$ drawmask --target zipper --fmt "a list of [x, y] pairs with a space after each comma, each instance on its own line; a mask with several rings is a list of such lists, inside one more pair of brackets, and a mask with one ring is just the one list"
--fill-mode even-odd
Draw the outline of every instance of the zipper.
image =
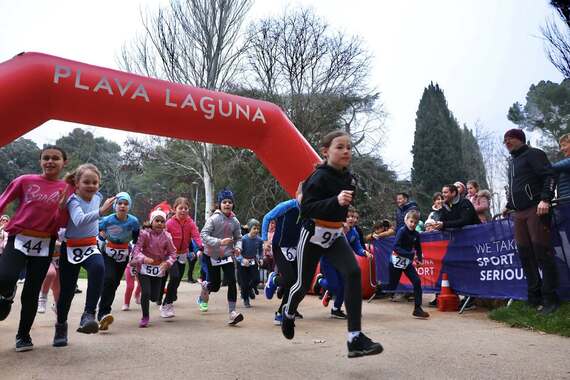
[[515, 164], [514, 162], [514, 158], [511, 158], [511, 162], [510, 181], [510, 188], [509, 190], [514, 209], [516, 210], [517, 209], [514, 198], [513, 186], [514, 178], [514, 168]]

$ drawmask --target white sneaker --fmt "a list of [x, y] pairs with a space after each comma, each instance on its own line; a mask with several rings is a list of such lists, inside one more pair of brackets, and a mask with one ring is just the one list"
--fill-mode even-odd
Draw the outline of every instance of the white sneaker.
[[38, 307], [37, 312], [42, 314], [46, 312], [46, 310], [47, 298], [40, 296], [40, 298], [38, 300]]
[[123, 304], [122, 309], [122, 311], [128, 311], [130, 309], [130, 305], [128, 304]]
[[163, 318], [169, 318], [168, 311], [168, 305], [161, 305], [159, 309], [160, 311], [160, 316]]
[[169, 304], [167, 305], [168, 307], [167, 314], [169, 318], [171, 318], [175, 316], [175, 312], [173, 304]]
[[231, 312], [229, 316], [228, 325], [236, 326], [234, 325], [236, 325], [244, 319], [243, 315], [234, 310], [234, 311]]

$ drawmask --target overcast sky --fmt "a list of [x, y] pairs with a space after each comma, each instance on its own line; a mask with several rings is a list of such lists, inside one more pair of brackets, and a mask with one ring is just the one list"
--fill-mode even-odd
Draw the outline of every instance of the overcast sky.
[[[505, 116], [510, 105], [517, 100], [523, 102], [529, 86], [541, 80], [561, 81], [562, 77], [546, 58], [539, 29], [546, 19], [554, 15], [546, 0], [410, 1], [344, 1], [334, 0], [279, 1], [257, 0], [249, 16], [250, 20], [279, 13], [286, 7], [310, 6], [335, 29], [362, 37], [366, 47], [374, 56], [371, 84], [381, 92], [384, 106], [389, 115], [386, 121], [385, 147], [381, 152], [384, 159], [402, 177], [408, 176], [412, 162], [411, 151], [415, 125], [415, 113], [424, 88], [432, 81], [437, 82], [444, 91], [450, 108], [460, 123], [472, 127], [477, 120], [486, 128], [500, 135], [512, 125]], [[140, 8], [155, 9], [166, 0], [116, 0], [82, 1], [60, 0], [56, 2], [0, 0], [0, 63], [23, 51], [37, 51], [96, 65], [118, 69], [116, 58], [122, 45], [140, 31]], [[78, 125], [56, 121], [51, 121], [24, 136], [40, 144], [53, 142], [62, 135], [67, 134]], [[95, 134], [121, 142], [128, 133], [89, 127]]]

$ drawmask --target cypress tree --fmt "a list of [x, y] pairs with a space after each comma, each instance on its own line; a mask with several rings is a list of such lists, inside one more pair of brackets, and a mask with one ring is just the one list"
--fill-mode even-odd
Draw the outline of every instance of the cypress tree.
[[477, 181], [481, 189], [488, 189], [488, 184], [486, 178], [486, 171], [482, 155], [477, 141], [471, 130], [470, 131], [465, 125], [462, 130], [462, 146], [464, 169], [466, 175], [465, 180], [473, 180]]
[[431, 83], [424, 91], [416, 115], [416, 127], [412, 151], [413, 157], [413, 167], [411, 172], [412, 184], [416, 198], [421, 210], [429, 210], [433, 193], [441, 190], [442, 186], [459, 180], [463, 180], [467, 177], [464, 168], [462, 146], [462, 133], [457, 121], [449, 109], [443, 92], [437, 84]]

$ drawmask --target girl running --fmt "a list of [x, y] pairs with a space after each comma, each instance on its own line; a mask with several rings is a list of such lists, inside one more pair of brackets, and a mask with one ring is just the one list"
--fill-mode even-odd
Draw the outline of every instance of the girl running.
[[321, 256], [326, 256], [334, 267], [343, 275], [345, 282], [345, 301], [348, 317], [348, 358], [382, 353], [382, 345], [372, 341], [361, 332], [361, 310], [362, 296], [360, 271], [352, 250], [343, 234], [343, 223], [346, 219], [348, 207], [353, 200], [356, 182], [348, 168], [351, 160], [351, 138], [345, 131], [333, 131], [324, 137], [321, 144], [321, 152], [325, 159], [306, 180], [302, 188], [301, 217], [303, 225], [297, 251], [299, 268], [297, 281], [291, 289], [289, 299], [283, 311], [282, 333], [288, 339], [294, 338], [294, 327], [295, 311], [308, 290], [318, 262]]
[[167, 271], [177, 260], [176, 248], [173, 243], [171, 235], [165, 231], [166, 215], [162, 210], [155, 210], [150, 214], [151, 230], [146, 229], [142, 231], [133, 251], [133, 255], [130, 265], [137, 267], [138, 278], [142, 288], [141, 301], [142, 317], [138, 326], [145, 329], [149, 323], [149, 301], [156, 302], [162, 291], [162, 279]]
[[67, 161], [67, 156], [64, 150], [55, 146], [47, 146], [42, 149], [40, 157], [41, 175], [31, 174], [21, 176], [12, 181], [0, 196], [0, 213], [13, 201], [18, 200], [18, 206], [12, 218], [5, 227], [8, 237], [3, 253], [0, 257], [0, 320], [4, 320], [9, 314], [16, 291], [16, 282], [21, 271], [26, 268], [26, 278], [21, 295], [21, 312], [15, 347], [17, 352], [33, 350], [33, 345], [30, 332], [37, 310], [40, 288], [50, 265], [57, 237], [58, 225], [62, 224], [60, 218], [66, 214], [60, 210], [59, 204], [65, 199], [67, 184], [59, 179], [61, 172]]
[[104, 232], [106, 239], [104, 250], [105, 277], [98, 312], [99, 330], [106, 331], [114, 320], [111, 310], [112, 304], [114, 300], [116, 291], [127, 266], [129, 257], [129, 242], [133, 241], [135, 244], [138, 238], [140, 229], [138, 220], [135, 216], [128, 214], [131, 203], [131, 198], [129, 194], [125, 192], [121, 192], [116, 195], [114, 206], [116, 212], [102, 219], [99, 224], [99, 230]]
[[[47, 308], [48, 293], [51, 288], [54, 300], [54, 303], [51, 308], [56, 312], [56, 305], [58, 301], [60, 292], [59, 275], [59, 259], [61, 252], [61, 240], [56, 241], [56, 246], [49, 269], [43, 282], [38, 301], [38, 313], [45, 313]], [[64, 229], [60, 229], [59, 235], [63, 231], [64, 233]]]
[[234, 194], [229, 190], [223, 190], [217, 194], [218, 209], [208, 218], [204, 227], [201, 232], [201, 236], [207, 257], [204, 261], [207, 265], [207, 280], [202, 282], [202, 292], [197, 301], [201, 311], [206, 312], [208, 308], [209, 293], [219, 291], [221, 283], [221, 271], [224, 271], [224, 278], [227, 282], [228, 290], [227, 296], [229, 311], [228, 325], [236, 325], [244, 319], [243, 315], [236, 311], [237, 292], [235, 270], [233, 256], [240, 256], [242, 243], [241, 226], [233, 211], [234, 205]]
[[174, 244], [177, 249], [177, 260], [172, 266], [169, 271], [169, 280], [165, 297], [163, 303], [160, 308], [160, 315], [164, 318], [170, 318], [175, 316], [173, 303], [177, 298], [177, 291], [181, 280], [185, 270], [185, 265], [188, 260], [188, 255], [193, 239], [199, 247], [199, 251], [203, 250], [199, 231], [194, 221], [189, 215], [190, 203], [188, 198], [180, 197], [175, 200], [173, 207], [175, 215], [166, 222], [166, 230], [171, 234]]
[[[124, 302], [122, 308], [123, 311], [128, 311], [130, 308], [130, 302], [134, 290], [135, 296], [135, 304], [141, 304], [141, 286], [138, 280], [136, 272], [136, 267], [129, 265], [125, 269], [124, 275], [126, 282], [126, 287], [124, 297]], [[135, 281], [136, 283], [136, 289], [135, 286]]]
[[102, 195], [98, 192], [102, 175], [94, 164], [82, 164], [75, 171], [66, 175], [65, 179], [68, 184], [75, 186], [76, 190], [74, 194], [70, 196], [66, 203], [69, 214], [69, 220], [65, 234], [65, 240], [62, 244], [62, 254], [60, 258], [60, 295], [57, 306], [57, 318], [53, 346], [58, 347], [66, 346], [68, 341], [67, 326], [68, 315], [75, 292], [76, 285], [81, 266], [88, 272], [88, 285], [85, 306], [77, 332], [89, 334], [98, 332], [99, 326], [95, 319], [95, 313], [101, 292], [104, 278], [105, 266], [103, 258], [97, 245], [97, 238], [99, 231], [99, 217], [112, 207], [115, 197], [108, 198], [101, 207]]

